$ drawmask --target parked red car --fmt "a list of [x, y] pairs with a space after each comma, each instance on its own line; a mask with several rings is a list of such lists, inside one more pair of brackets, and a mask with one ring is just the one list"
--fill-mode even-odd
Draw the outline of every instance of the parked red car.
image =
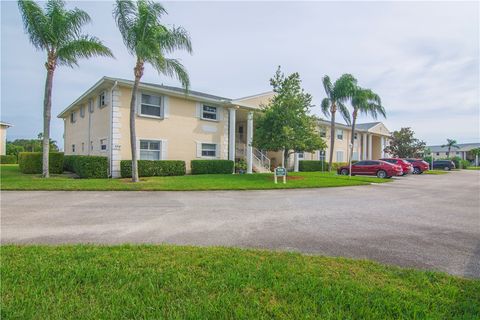
[[379, 160], [385, 161], [389, 163], [401, 166], [403, 171], [403, 175], [410, 174], [408, 173], [413, 173], [414, 170], [413, 167], [411, 163], [400, 158], [383, 158]]
[[404, 159], [413, 165], [413, 173], [416, 174], [420, 174], [424, 172], [425, 171], [429, 170], [429, 164], [425, 161], [421, 159]]
[[[401, 176], [403, 173], [402, 167], [398, 165], [391, 164], [387, 162], [379, 160], [364, 160], [352, 164], [352, 175], [375, 175], [380, 178], [389, 178], [393, 176]], [[337, 173], [343, 175], [349, 175], [349, 166], [342, 166], [337, 169]]]

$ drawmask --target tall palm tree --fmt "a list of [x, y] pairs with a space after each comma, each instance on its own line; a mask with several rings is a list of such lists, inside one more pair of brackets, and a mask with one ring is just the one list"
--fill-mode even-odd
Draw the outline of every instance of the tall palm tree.
[[332, 84], [330, 78], [326, 75], [322, 80], [327, 97], [322, 100], [321, 105], [322, 112], [328, 117], [331, 116], [331, 124], [329, 162], [329, 172], [332, 168], [333, 153], [335, 140], [335, 118], [337, 110], [339, 111], [345, 121], [350, 125], [350, 117], [348, 109], [344, 103], [348, 101], [352, 96], [356, 86], [357, 81], [351, 74], [344, 74]]
[[447, 158], [451, 157], [450, 156], [450, 152], [452, 148], [456, 148], [459, 149], [460, 147], [459, 145], [458, 147], [457, 141], [453, 139], [447, 139], [447, 144], [441, 146], [442, 148], [447, 147], [448, 147]]
[[136, 64], [134, 68], [134, 84], [132, 89], [132, 93], [130, 107], [130, 134], [132, 158], [132, 182], [138, 182], [137, 153], [135, 125], [135, 108], [137, 99], [139, 82], [143, 75], [145, 62], [151, 64], [158, 73], [171, 77], [177, 78], [185, 89], [188, 89], [189, 83], [189, 76], [184, 66], [176, 59], [167, 58], [166, 55], [178, 49], [183, 49], [191, 53], [192, 49], [191, 41], [187, 32], [181, 27], [168, 28], [161, 24], [161, 20], [162, 16], [167, 13], [163, 6], [159, 3], [142, 0], [137, 1], [127, 0], [117, 0], [113, 12], [117, 25], [123, 38], [124, 43], [130, 54], [136, 58]]
[[81, 58], [89, 58], [95, 56], [104, 56], [113, 57], [112, 53], [98, 38], [87, 35], [81, 34], [81, 30], [83, 26], [91, 21], [90, 16], [84, 11], [77, 8], [70, 10], [66, 10], [64, 1], [60, 0], [48, 0], [44, 10], [34, 1], [25, 1], [19, 0], [18, 5], [22, 18], [25, 31], [28, 35], [30, 41], [36, 49], [45, 51], [47, 55], [47, 59], [45, 65], [47, 72], [44, 94], [43, 129], [43, 141], [42, 145], [43, 153], [43, 162], [42, 177], [49, 178], [49, 156], [50, 134], [51, 106], [51, 101], [54, 71], [58, 65], [71, 67], [78, 66], [78, 60]]
[[351, 168], [355, 136], [355, 127], [358, 114], [370, 115], [376, 120], [379, 114], [386, 118], [386, 113], [384, 107], [382, 106], [380, 97], [370, 89], [364, 89], [360, 87], [357, 87], [353, 95], [351, 100], [351, 104], [353, 109], [352, 116], [352, 130], [350, 146], [349, 163], [350, 168], [349, 175], [351, 175]]

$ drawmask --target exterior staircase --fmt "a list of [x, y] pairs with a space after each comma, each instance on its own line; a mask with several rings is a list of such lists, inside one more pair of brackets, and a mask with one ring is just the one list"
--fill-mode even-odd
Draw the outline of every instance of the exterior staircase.
[[[252, 157], [253, 159], [252, 168], [254, 172], [261, 173], [267, 173], [271, 172], [270, 168], [271, 162], [269, 158], [267, 157], [266, 152], [261, 152], [263, 151], [256, 149], [258, 148], [253, 148], [253, 153]], [[244, 144], [237, 144], [236, 147], [236, 157], [245, 159], [246, 157], [246, 145]]]

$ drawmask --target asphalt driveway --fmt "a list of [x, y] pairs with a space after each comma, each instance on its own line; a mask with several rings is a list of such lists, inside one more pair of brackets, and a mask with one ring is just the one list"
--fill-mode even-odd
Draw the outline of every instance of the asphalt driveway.
[[434, 269], [469, 277], [480, 277], [480, 171], [460, 171], [442, 175], [426, 175], [397, 178], [393, 183], [365, 186], [336, 188], [257, 191], [174, 192], [31, 192], [1, 191], [1, 243], [37, 243], [48, 244], [71, 243], [166, 243], [210, 246], [215, 245], [291, 250], [324, 255], [372, 259], [385, 263], [411, 267]]

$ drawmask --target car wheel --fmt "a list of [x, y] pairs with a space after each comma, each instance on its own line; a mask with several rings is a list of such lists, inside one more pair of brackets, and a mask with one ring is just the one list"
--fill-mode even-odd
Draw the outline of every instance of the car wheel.
[[416, 174], [420, 174], [423, 172], [419, 169], [421, 168], [415, 167], [413, 173]]
[[342, 169], [340, 173], [342, 175], [348, 175], [349, 173], [348, 169]]
[[387, 177], [387, 173], [383, 170], [379, 170], [377, 173], [377, 177], [380, 178], [385, 178]]
[[450, 167], [447, 166], [443, 168], [445, 169], [443, 170], [447, 171], [451, 170]]

